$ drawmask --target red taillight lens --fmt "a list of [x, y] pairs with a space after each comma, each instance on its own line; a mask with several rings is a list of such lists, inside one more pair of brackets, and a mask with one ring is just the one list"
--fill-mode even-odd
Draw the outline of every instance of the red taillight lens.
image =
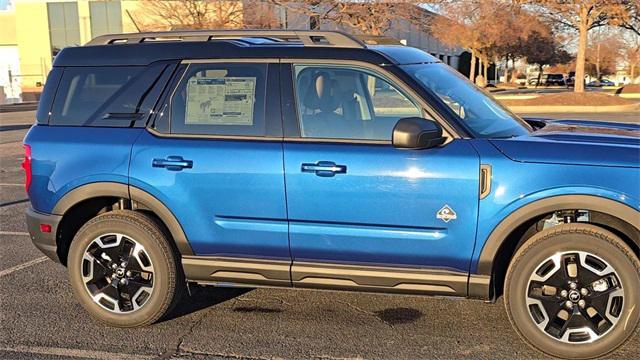
[[22, 163], [22, 168], [24, 169], [25, 173], [25, 189], [28, 193], [31, 183], [32, 179], [32, 168], [31, 147], [27, 144], [23, 145], [25, 152], [25, 156]]

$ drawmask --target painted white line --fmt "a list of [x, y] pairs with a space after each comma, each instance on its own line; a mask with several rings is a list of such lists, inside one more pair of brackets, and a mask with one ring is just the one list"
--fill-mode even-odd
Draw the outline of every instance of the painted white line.
[[24, 187], [24, 184], [14, 183], [0, 183], [0, 186], [9, 186]]
[[4, 231], [0, 231], [0, 235], [5, 235], [22, 236], [29, 236], [31, 235], [27, 232], [20, 232]]
[[59, 356], [80, 358], [99, 359], [152, 359], [154, 356], [138, 355], [88, 350], [65, 348], [44, 347], [32, 346], [25, 346], [17, 345], [10, 347], [0, 347], [0, 351], [35, 354]]
[[46, 261], [49, 257], [43, 256], [27, 262], [20, 264], [4, 270], [0, 271], [0, 278], [2, 277], [23, 269], [42, 262]]

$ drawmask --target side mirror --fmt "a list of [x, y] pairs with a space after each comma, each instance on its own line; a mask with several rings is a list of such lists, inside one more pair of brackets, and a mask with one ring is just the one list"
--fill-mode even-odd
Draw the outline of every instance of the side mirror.
[[447, 140], [442, 135], [443, 131], [440, 125], [434, 121], [417, 117], [401, 118], [396, 124], [393, 130], [392, 139], [393, 146], [397, 148], [410, 149], [426, 149], [435, 147], [442, 144]]

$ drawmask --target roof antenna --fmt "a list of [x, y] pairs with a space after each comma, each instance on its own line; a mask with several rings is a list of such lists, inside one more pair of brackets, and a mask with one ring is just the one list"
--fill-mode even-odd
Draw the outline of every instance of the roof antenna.
[[130, 9], [127, 9], [125, 10], [128, 16], [135, 27], [137, 31], [137, 32], [141, 32], [140, 28], [139, 27], [134, 19], [131, 14], [129, 10]]

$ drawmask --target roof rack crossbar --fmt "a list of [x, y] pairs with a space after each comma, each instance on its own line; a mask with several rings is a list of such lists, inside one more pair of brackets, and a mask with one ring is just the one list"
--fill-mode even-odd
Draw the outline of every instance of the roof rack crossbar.
[[271, 38], [275, 40], [286, 41], [300, 41], [304, 46], [313, 47], [334, 47], [357, 48], [364, 48], [365, 44], [356, 38], [346, 33], [335, 31], [288, 30], [193, 30], [189, 31], [176, 31], [154, 32], [131, 33], [106, 35], [98, 36], [90, 41], [85, 45], [101, 45], [129, 43], [137, 43], [159, 41], [174, 41], [178, 40], [191, 41], [206, 41], [220, 39], [261, 38]]

